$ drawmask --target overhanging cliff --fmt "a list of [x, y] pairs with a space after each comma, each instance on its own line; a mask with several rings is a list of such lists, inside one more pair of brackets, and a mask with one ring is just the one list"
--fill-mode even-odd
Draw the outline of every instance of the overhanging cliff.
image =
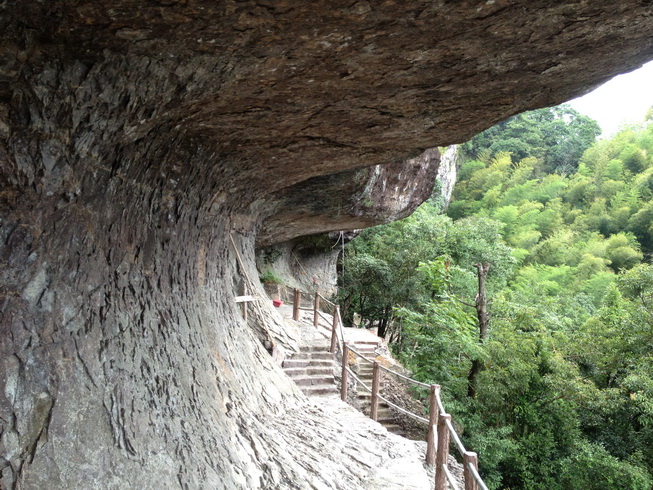
[[[254, 247], [306, 234], [364, 226], [403, 216], [429, 194], [438, 156], [418, 165], [407, 161], [436, 146], [459, 142], [500, 120], [523, 110], [559, 103], [653, 57], [653, 10], [648, 1], [482, 1], [343, 2], [166, 0], [68, 1], [8, 0], [0, 4], [0, 311], [0, 469], [2, 486], [25, 488], [204, 486], [215, 488], [355, 488], [362, 484], [354, 463], [344, 463], [311, 439], [321, 437], [314, 413], [296, 410], [304, 399], [268, 357], [253, 329], [243, 321], [233, 301], [242, 272], [255, 276]], [[266, 308], [254, 321], [279, 331]], [[244, 271], [237, 264], [230, 237], [244, 258]], [[330, 473], [319, 473], [320, 464], [329, 461]]]

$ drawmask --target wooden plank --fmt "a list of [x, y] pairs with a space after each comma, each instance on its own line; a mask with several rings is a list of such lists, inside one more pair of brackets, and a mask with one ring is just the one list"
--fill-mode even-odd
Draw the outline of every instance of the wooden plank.
[[245, 295], [243, 296], [236, 296], [235, 300], [237, 304], [238, 303], [243, 302], [247, 302], [258, 301], [258, 298], [255, 297], [251, 295]]

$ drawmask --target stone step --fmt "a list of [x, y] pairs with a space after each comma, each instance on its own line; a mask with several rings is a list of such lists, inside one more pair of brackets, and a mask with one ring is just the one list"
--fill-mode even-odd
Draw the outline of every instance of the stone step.
[[301, 360], [307, 359], [322, 360], [333, 360], [335, 355], [327, 351], [300, 351], [292, 356], [292, 359]]
[[300, 386], [301, 391], [308, 396], [317, 396], [333, 394], [339, 392], [334, 384], [326, 384], [324, 385], [308, 385]]
[[307, 367], [299, 367], [295, 368], [293, 367], [285, 367], [285, 365], [282, 369], [286, 375], [292, 378], [295, 377], [303, 376], [307, 374]]
[[312, 359], [318, 360], [319, 359], [329, 360], [331, 361], [333, 360], [335, 356], [334, 354], [327, 351], [328, 352], [313, 352], [312, 355]]
[[354, 348], [357, 352], [365, 357], [370, 358], [374, 358], [376, 355], [375, 349], [360, 349]]
[[[382, 416], [378, 414], [377, 415], [377, 422], [385, 426], [392, 425], [396, 425], [396, 421], [395, 417]], [[370, 417], [370, 415], [367, 411], [363, 413], [368, 417]]]
[[294, 377], [310, 375], [333, 375], [333, 367], [330, 365], [322, 366], [318, 366], [308, 365], [310, 366], [295, 368], [283, 368], [284, 372], [290, 377]]
[[303, 346], [301, 349], [302, 351], [317, 352], [328, 352], [330, 349], [330, 342], [326, 342], [324, 343], [312, 344], [307, 346]]
[[306, 369], [306, 374], [311, 375], [333, 375], [333, 365], [323, 366], [314, 366], [312, 365], [307, 368]]
[[354, 346], [354, 349], [359, 352], [362, 353], [373, 353], [375, 352], [377, 347], [370, 347], [366, 346], [362, 347], [358, 347]]
[[293, 378], [293, 380], [298, 386], [311, 385], [334, 384], [334, 378], [331, 374], [331, 376], [305, 376], [301, 377]]
[[294, 359], [288, 359], [284, 360], [283, 364], [283, 368], [301, 368], [306, 367], [310, 364], [310, 359], [296, 359], [292, 358]]
[[[385, 425], [385, 423], [396, 423], [396, 418], [394, 414], [395, 413], [378, 410], [377, 413], [377, 421]], [[365, 415], [369, 416], [370, 412], [369, 407], [368, 409], [364, 411]]]
[[311, 366], [312, 367], [332, 367], [334, 362], [333, 359], [306, 359], [302, 358], [298, 359], [294, 357], [285, 360], [283, 364], [283, 368], [298, 368]]
[[311, 368], [312, 367], [330, 367], [332, 368], [334, 364], [334, 360], [332, 359], [312, 359], [310, 363]]
[[387, 424], [389, 425], [384, 425], [384, 426], [388, 431], [398, 435], [405, 435], [405, 430], [400, 426], [396, 424]]
[[377, 415], [377, 421], [383, 425], [385, 426], [389, 425], [396, 424], [396, 419], [393, 415], [391, 416], [385, 416]]
[[313, 343], [300, 345], [300, 352], [311, 352], [320, 351], [325, 352], [329, 351], [330, 347], [330, 342], [325, 339], [321, 339], [318, 343]]
[[[377, 415], [387, 417], [394, 417], [394, 411], [387, 406], [380, 403], [377, 409]], [[362, 411], [368, 415], [371, 410], [371, 404], [362, 404], [361, 407]]]

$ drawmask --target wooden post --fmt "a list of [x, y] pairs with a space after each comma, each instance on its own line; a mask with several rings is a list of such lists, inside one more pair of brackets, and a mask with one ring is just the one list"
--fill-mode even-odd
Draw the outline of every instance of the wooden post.
[[301, 298], [301, 292], [297, 289], [295, 287], [294, 291], [293, 308], [293, 320], [298, 321], [299, 321], [300, 308]]
[[378, 400], [380, 380], [380, 372], [379, 363], [376, 361], [374, 361], [373, 366], [373, 373], [372, 388], [371, 401], [370, 418], [377, 422], [378, 416]]
[[337, 339], [337, 332], [339, 313], [339, 306], [335, 305], [333, 316], [332, 331], [330, 351], [331, 353], [335, 353], [336, 349]]
[[465, 490], [478, 490], [478, 486], [477, 482], [469, 468], [470, 462], [478, 471], [478, 460], [476, 452], [466, 451], [463, 456], [464, 472], [464, 478]]
[[319, 300], [319, 293], [317, 292], [315, 293], [314, 306], [314, 316], [313, 323], [315, 328], [318, 328], [319, 314], [318, 316]]
[[344, 342], [343, 346], [342, 359], [342, 373], [341, 378], [342, 382], [341, 387], [341, 400], [346, 402], [347, 398], [347, 393], [348, 371], [347, 373], [349, 351], [348, 342]]
[[427, 440], [426, 463], [431, 466], [434, 466], [436, 462], [436, 448], [437, 428], [439, 411], [439, 407], [437, 403], [437, 399], [440, 393], [440, 386], [435, 384], [431, 384], [430, 400], [430, 404], [429, 427], [427, 436]]
[[442, 412], [439, 416], [437, 428], [438, 439], [437, 444], [436, 466], [435, 481], [435, 490], [446, 490], [447, 486], [447, 479], [442, 467], [448, 463], [449, 450], [450, 434], [446, 422], [451, 420], [451, 415]]

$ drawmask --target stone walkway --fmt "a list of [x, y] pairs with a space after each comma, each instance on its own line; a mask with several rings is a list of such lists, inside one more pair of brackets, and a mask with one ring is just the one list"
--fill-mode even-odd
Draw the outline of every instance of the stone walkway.
[[[424, 464], [427, 443], [409, 440], [391, 433], [384, 427], [340, 399], [339, 394], [309, 397], [309, 402], [318, 410], [324, 413], [323, 418], [340, 427], [339, 437], [347, 440], [346, 448], [355, 445], [357, 451], [351, 451], [348, 456], [355, 459], [369, 470], [363, 478], [365, 490], [425, 490], [433, 488], [434, 480], [433, 469]], [[320, 318], [321, 329], [315, 329], [312, 324], [312, 312], [302, 310], [300, 320], [302, 324], [300, 345], [320, 339], [325, 340], [330, 326], [330, 319]], [[363, 329], [346, 328], [345, 333], [346, 340], [352, 342], [379, 339], [376, 335]], [[278, 310], [287, 322], [292, 316], [292, 306], [284, 305]]]
[[325, 396], [311, 399], [317, 408], [325, 412], [324, 416], [338, 422], [342, 428], [343, 435], [354, 440], [359, 439], [360, 451], [352, 456], [371, 464], [365, 487], [370, 490], [424, 490], [433, 488], [434, 472], [424, 464], [425, 459], [426, 443], [409, 440], [391, 433], [380, 424], [370, 419], [354, 408], [342, 401], [336, 396]]

